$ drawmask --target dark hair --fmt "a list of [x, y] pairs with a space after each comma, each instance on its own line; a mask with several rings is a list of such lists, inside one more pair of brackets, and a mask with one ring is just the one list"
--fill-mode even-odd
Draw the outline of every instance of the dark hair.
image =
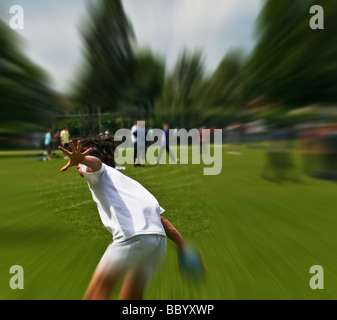
[[88, 149], [93, 148], [89, 154], [98, 158], [105, 164], [112, 167], [115, 167], [115, 163], [114, 154], [117, 146], [114, 140], [114, 137], [110, 135], [101, 134], [95, 137], [83, 139], [81, 141], [81, 153]]

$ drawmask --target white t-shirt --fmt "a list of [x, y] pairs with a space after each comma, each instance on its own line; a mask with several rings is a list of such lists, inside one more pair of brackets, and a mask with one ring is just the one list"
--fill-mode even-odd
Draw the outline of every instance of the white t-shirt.
[[134, 236], [142, 234], [157, 234], [166, 236], [160, 217], [164, 210], [159, 204], [155, 197], [139, 183], [123, 174], [117, 170], [102, 163], [102, 168], [98, 171], [91, 173], [86, 172], [87, 167], [81, 164], [81, 169], [86, 179], [94, 201], [96, 202], [101, 219], [104, 225], [112, 234], [114, 242], [121, 242]]

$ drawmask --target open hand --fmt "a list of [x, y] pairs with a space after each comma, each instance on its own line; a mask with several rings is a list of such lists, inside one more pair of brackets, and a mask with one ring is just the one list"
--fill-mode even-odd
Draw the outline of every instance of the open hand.
[[62, 172], [73, 166], [77, 166], [84, 161], [86, 155], [88, 155], [92, 149], [90, 148], [82, 153], [81, 152], [81, 143], [78, 139], [77, 144], [77, 149], [76, 149], [72, 140], [70, 142], [71, 150], [73, 151], [69, 151], [63, 148], [64, 147], [59, 147], [59, 148], [65, 155], [69, 157], [69, 161], [68, 164], [61, 169]]

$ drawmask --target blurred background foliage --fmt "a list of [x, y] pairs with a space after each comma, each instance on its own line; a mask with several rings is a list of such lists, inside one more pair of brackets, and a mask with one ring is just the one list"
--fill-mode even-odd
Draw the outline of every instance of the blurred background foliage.
[[124, 12], [121, 1], [100, 1], [88, 3], [88, 16], [83, 24], [83, 29], [79, 30], [81, 34], [84, 47], [84, 65], [81, 70], [82, 73], [76, 81], [75, 92], [74, 98], [78, 100], [84, 105], [100, 105], [103, 110], [116, 111], [129, 99], [128, 91], [134, 64], [135, 64], [135, 56], [132, 44], [135, 41], [133, 29]]
[[43, 124], [50, 123], [53, 119], [60, 111], [62, 103], [62, 96], [52, 91], [48, 84], [49, 82], [48, 76], [45, 71], [30, 61], [24, 54], [21, 49], [21, 43], [19, 37], [2, 21], [0, 21], [0, 30], [1, 34], [0, 43], [0, 103], [1, 107], [0, 120], [0, 144], [1, 148], [11, 149], [21, 143], [29, 143], [31, 134], [40, 129], [44, 130]]
[[[337, 12], [337, 3], [330, 1], [329, 2], [312, 0], [306, 1], [297, 0], [273, 1], [268, 0], [265, 4], [257, 22], [256, 33], [258, 41], [255, 49], [245, 65], [246, 88], [252, 98], [261, 95], [267, 95], [271, 100], [283, 104], [287, 104], [290, 109], [312, 104], [332, 104], [336, 103], [337, 69], [336, 55], [337, 51], [336, 36], [337, 20], [335, 19]], [[308, 26], [312, 15], [308, 12], [313, 5], [321, 5], [324, 9], [324, 30], [313, 30]]]
[[[193, 128], [202, 126], [223, 128], [234, 122], [246, 122], [265, 118], [269, 123], [286, 122], [291, 118], [291, 124], [313, 118], [304, 113], [293, 116], [288, 114], [294, 110], [314, 105], [325, 110], [335, 106], [337, 87], [337, 44], [335, 31], [337, 27], [337, 2], [286, 0], [279, 2], [266, 0], [256, 23], [256, 46], [249, 55], [236, 48], [226, 53], [214, 72], [206, 72], [202, 50], [191, 51], [183, 50], [172, 70], [166, 69], [165, 60], [148, 48], [139, 48], [134, 31], [120, 0], [102, 0], [88, 3], [88, 11], [80, 30], [84, 49], [82, 63], [70, 92], [55, 92], [50, 88], [47, 73], [29, 60], [24, 53], [18, 37], [4, 22], [0, 23], [1, 35], [0, 57], [1, 123], [0, 140], [2, 150], [21, 143], [22, 137], [42, 128], [52, 127], [56, 132], [66, 123], [72, 127], [74, 135], [87, 135], [107, 128], [112, 131], [122, 127], [131, 126], [135, 120], [146, 120], [150, 126], [160, 127], [163, 121], [169, 122], [171, 127]], [[325, 30], [312, 30], [308, 24], [312, 16], [309, 12], [310, 6], [321, 4], [324, 8]], [[324, 119], [323, 111], [318, 115]]]

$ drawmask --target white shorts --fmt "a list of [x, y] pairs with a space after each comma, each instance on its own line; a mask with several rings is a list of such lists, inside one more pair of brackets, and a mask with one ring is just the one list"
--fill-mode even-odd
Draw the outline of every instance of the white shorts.
[[104, 273], [117, 272], [124, 273], [131, 270], [135, 271], [147, 281], [154, 269], [160, 261], [166, 250], [166, 237], [162, 235], [151, 234], [149, 235], [137, 235], [125, 241], [117, 243], [113, 243], [109, 245], [98, 265], [97, 271], [103, 271]]

